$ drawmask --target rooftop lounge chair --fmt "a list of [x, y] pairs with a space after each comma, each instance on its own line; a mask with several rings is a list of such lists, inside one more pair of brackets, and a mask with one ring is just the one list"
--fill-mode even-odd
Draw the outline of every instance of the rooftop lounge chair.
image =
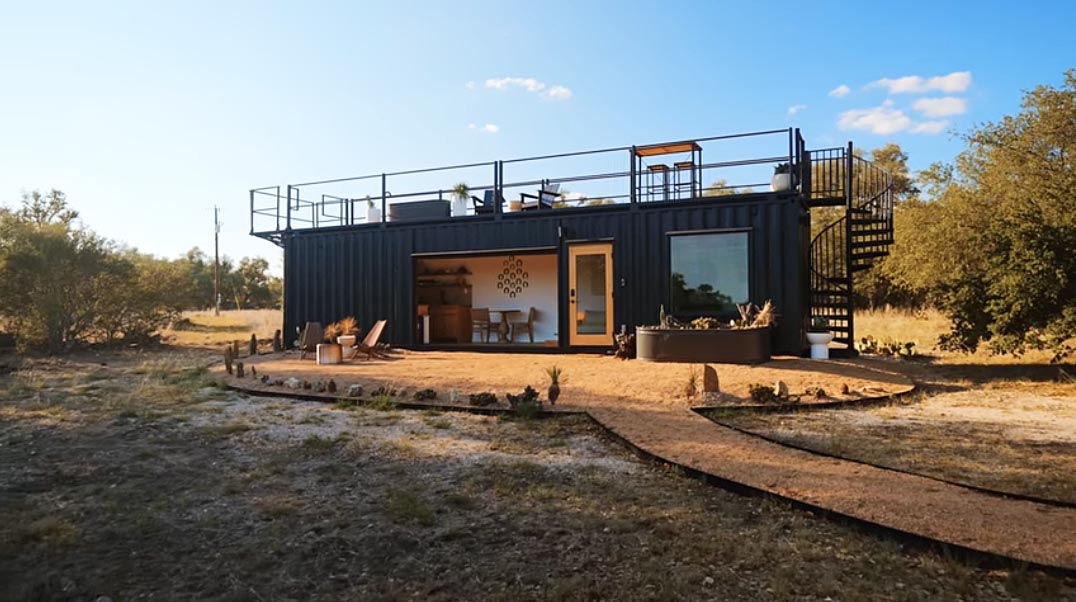
[[[560, 183], [546, 185], [535, 195], [524, 193], [520, 193], [522, 204], [522, 210], [551, 209], [559, 196]], [[535, 199], [532, 201], [525, 201], [526, 198]]]
[[382, 352], [378, 348], [379, 339], [388, 320], [378, 320], [373, 326], [365, 338], [356, 345], [356, 356], [364, 353], [367, 359], [380, 358], [388, 357]]
[[472, 194], [471, 199], [473, 203], [474, 211], [475, 215], [486, 214], [491, 214], [495, 212], [495, 192], [493, 189], [484, 191], [482, 200]]
[[307, 352], [315, 353], [317, 345], [324, 342], [324, 330], [322, 326], [319, 322], [307, 322], [299, 339], [300, 359], [304, 359]]

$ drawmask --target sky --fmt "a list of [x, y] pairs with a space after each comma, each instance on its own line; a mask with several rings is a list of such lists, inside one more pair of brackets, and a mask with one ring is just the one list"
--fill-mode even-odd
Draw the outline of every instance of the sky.
[[249, 189], [258, 187], [428, 167], [790, 127], [801, 128], [809, 149], [852, 143], [867, 150], [894, 141], [906, 149], [913, 169], [953, 159], [968, 128], [1018, 112], [1023, 91], [1044, 84], [1059, 85], [1065, 69], [1076, 66], [1076, 2], [1011, 3], [907, 2], [876, 7], [845, 2], [466, 2], [44, 2], [0, 1], [0, 204], [16, 206], [23, 191], [61, 189], [90, 229], [145, 252], [174, 258], [194, 246], [213, 251], [213, 205], [221, 207], [221, 252], [231, 257], [264, 256], [279, 274], [281, 255], [273, 244], [250, 236]]

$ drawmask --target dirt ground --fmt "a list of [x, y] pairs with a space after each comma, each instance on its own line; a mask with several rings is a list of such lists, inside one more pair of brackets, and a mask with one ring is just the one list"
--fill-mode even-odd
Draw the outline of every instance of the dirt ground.
[[214, 387], [200, 366], [205, 354], [135, 353], [30, 363], [0, 379], [0, 600], [92, 600], [103, 594], [114, 599], [241, 600], [1076, 600], [1076, 584], [1027, 571], [984, 571], [929, 552], [917, 551], [775, 504], [720, 491], [640, 461], [599, 436], [582, 416], [526, 421], [424, 411], [374, 410], [320, 403], [250, 397]]

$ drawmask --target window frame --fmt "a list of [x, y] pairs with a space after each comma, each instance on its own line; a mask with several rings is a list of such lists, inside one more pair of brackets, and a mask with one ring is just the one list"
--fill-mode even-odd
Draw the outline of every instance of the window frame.
[[[673, 307], [672, 280], [673, 268], [672, 244], [674, 237], [683, 237], [722, 234], [746, 234], [747, 302], [753, 299], [754, 287], [754, 272], [752, 268], [754, 228], [746, 227], [726, 228], [670, 231], [666, 233], [665, 293], [670, 314], [687, 319], [693, 319], [697, 317], [714, 317], [720, 319], [739, 318], [739, 310], [719, 311], [683, 311]], [[739, 303], [734, 300], [734, 304]]]

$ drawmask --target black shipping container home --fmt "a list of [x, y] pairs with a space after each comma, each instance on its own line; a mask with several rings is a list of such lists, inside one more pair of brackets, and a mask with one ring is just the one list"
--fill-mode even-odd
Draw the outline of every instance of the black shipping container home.
[[[380, 318], [389, 320], [383, 340], [402, 347], [516, 350], [608, 350], [615, 332], [658, 322], [661, 309], [683, 320], [709, 315], [725, 321], [737, 316], [737, 303], [773, 301], [780, 316], [772, 341], [774, 353], [800, 354], [806, 349], [804, 334], [812, 317], [826, 317], [839, 342], [852, 351], [852, 275], [886, 254], [892, 241], [892, 190], [889, 176], [845, 147], [808, 150], [798, 130], [780, 130], [382, 174], [255, 189], [250, 192], [251, 233], [284, 247], [284, 329], [286, 341], [307, 321], [330, 322], [352, 314], [365, 326]], [[783, 175], [768, 176], [774, 164]]]

